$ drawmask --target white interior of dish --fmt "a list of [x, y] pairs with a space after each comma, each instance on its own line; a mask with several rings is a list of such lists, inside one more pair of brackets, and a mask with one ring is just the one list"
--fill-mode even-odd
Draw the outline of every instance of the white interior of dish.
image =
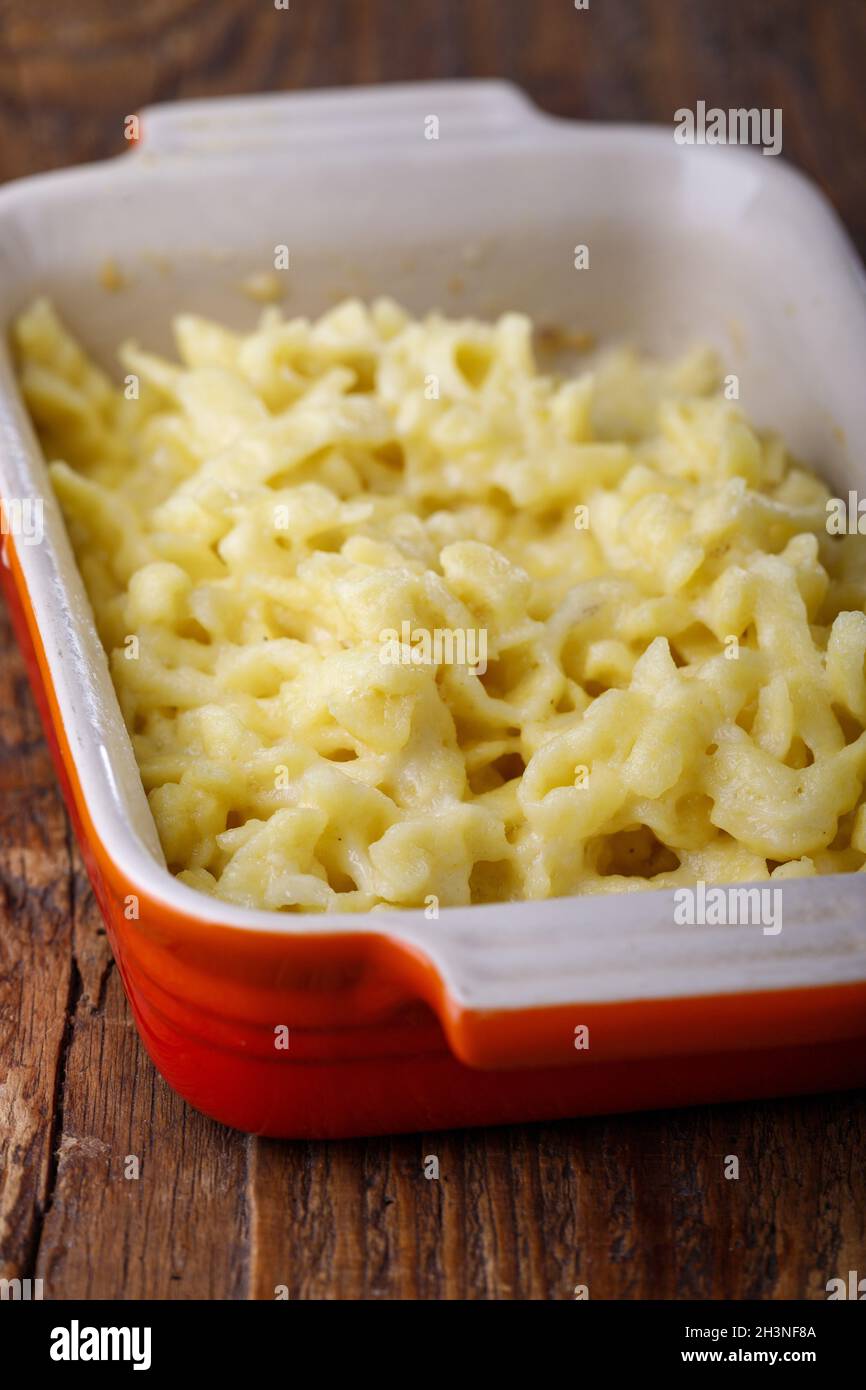
[[[248, 274], [272, 270], [275, 246], [290, 247], [286, 312], [315, 313], [347, 295], [391, 294], [417, 313], [433, 308], [490, 317], [506, 309], [525, 309], [540, 323], [592, 331], [602, 342], [626, 341], [663, 355], [708, 341], [740, 380], [741, 406], [757, 423], [780, 430], [794, 453], [827, 476], [838, 491], [866, 486], [866, 282], [859, 262], [830, 207], [810, 184], [777, 159], [722, 147], [678, 148], [670, 130], [557, 122], [538, 113], [513, 89], [501, 83], [449, 83], [180, 104], [143, 112], [143, 145], [117, 161], [15, 183], [0, 192], [0, 313], [5, 324], [37, 293], [48, 294], [91, 353], [112, 370], [116, 345], [129, 336], [154, 349], [170, 349], [169, 319], [180, 309], [211, 315], [234, 326], [252, 326], [260, 309], [239, 287]], [[786, 884], [784, 931], [773, 938], [754, 928], [674, 928], [671, 892], [448, 910], [434, 923], [417, 913], [302, 919], [236, 909], [193, 892], [168, 875], [69, 544], [4, 349], [0, 358], [0, 480], [4, 496], [45, 498], [46, 542], [18, 548], [82, 785], [99, 836], [123, 871], [155, 896], [205, 920], [279, 931], [377, 930], [414, 940], [438, 963], [456, 1000], [481, 1008], [780, 987], [863, 978], [866, 973], [866, 922], [861, 875]], [[125, 280], [117, 293], [102, 288], [99, 272], [110, 260]], [[577, 244], [590, 247], [590, 270], [573, 269]], [[425, 138], [425, 121], [438, 116], [439, 140]]]

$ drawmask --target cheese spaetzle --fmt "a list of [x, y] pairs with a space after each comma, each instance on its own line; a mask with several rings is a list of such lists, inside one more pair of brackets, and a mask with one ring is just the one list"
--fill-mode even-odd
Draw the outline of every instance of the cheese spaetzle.
[[21, 384], [48, 458], [170, 869], [190, 885], [237, 904], [279, 910], [351, 910], [460, 904], [860, 870], [866, 860], [866, 559], [861, 538], [826, 535], [826, 486], [790, 459], [779, 439], [758, 434], [717, 389], [717, 364], [703, 351], [666, 366], [616, 352], [575, 376], [544, 374], [536, 367], [531, 321], [512, 313], [491, 324], [432, 315], [420, 322], [383, 300], [343, 303], [313, 323], [268, 309], [247, 337], [188, 314], [176, 319], [177, 364], [128, 343], [121, 352], [127, 387], [118, 389], [89, 361], [44, 300], [31, 306], [14, 328]]

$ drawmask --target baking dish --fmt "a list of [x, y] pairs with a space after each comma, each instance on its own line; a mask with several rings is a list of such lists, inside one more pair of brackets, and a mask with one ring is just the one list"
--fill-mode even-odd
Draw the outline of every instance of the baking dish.
[[[44, 499], [44, 539], [5, 536], [2, 575], [70, 809], [140, 1033], [159, 1071], [191, 1104], [231, 1126], [274, 1136], [334, 1136], [540, 1118], [843, 1086], [866, 1081], [866, 881], [861, 874], [784, 882], [784, 931], [773, 937], [753, 928], [675, 926], [671, 891], [444, 910], [434, 922], [418, 912], [308, 918], [242, 910], [195, 893], [168, 874], [62, 521], [5, 350], [0, 365], [0, 483], [4, 500]], [[314, 313], [343, 295], [389, 293], [417, 312], [432, 307], [491, 315], [510, 308], [659, 353], [709, 341], [740, 380], [743, 410], [760, 424], [773, 426], [842, 493], [866, 485], [866, 403], [858, 381], [866, 355], [866, 289], [861, 268], [831, 209], [807, 182], [777, 160], [722, 147], [680, 148], [669, 129], [582, 125], [546, 118], [505, 83], [432, 84], [186, 103], [144, 111], [139, 146], [117, 161], [19, 182], [0, 191], [0, 290], [4, 325], [36, 293], [47, 293], [90, 351], [108, 367], [124, 336], [166, 350], [170, 316], [180, 308], [250, 327], [258, 310], [239, 288], [248, 276], [272, 269], [275, 246], [290, 248], [287, 309]], [[590, 247], [590, 269], [575, 270], [575, 245]], [[582, 1025], [590, 1047], [575, 1046]]]

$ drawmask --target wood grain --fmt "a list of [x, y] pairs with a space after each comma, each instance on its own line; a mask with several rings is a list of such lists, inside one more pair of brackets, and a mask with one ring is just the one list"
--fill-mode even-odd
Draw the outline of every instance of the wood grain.
[[[137, 1039], [99, 919], [74, 849], [18, 655], [4, 621], [0, 639], [0, 1275], [44, 1278], [46, 1297], [271, 1298], [284, 1285], [292, 1298], [569, 1299], [579, 1283], [595, 1298], [822, 1298], [827, 1279], [862, 1267], [866, 1255], [866, 1137], [860, 1096], [834, 1096], [504, 1129], [323, 1144], [262, 1142], [227, 1131], [189, 1110], [155, 1073]], [[711, 104], [783, 107], [785, 155], [818, 180], [866, 251], [864, 156], [866, 8], [859, 0], [704, 0], [593, 0], [581, 14], [566, 0], [478, 0], [293, 0], [287, 12], [259, 0], [154, 0], [136, 7], [95, 0], [51, 6], [0, 0], [0, 179], [119, 153], [125, 115], [157, 100], [245, 91], [461, 76], [506, 76], [554, 113], [589, 119], [670, 121], [674, 110], [702, 98]], [[739, 1157], [739, 1179], [724, 1177], [726, 1155]], [[426, 1157], [439, 1159], [439, 1180], [424, 1177]], [[130, 1156], [139, 1159], [139, 1177], [127, 1177]]]
[[12, 646], [4, 614], [0, 691], [0, 1035], [0, 1277], [12, 1277], [35, 1259], [41, 1217], [51, 1188], [55, 1115], [69, 1011], [76, 986], [72, 956], [71, 873], [69, 831], [20, 658]]

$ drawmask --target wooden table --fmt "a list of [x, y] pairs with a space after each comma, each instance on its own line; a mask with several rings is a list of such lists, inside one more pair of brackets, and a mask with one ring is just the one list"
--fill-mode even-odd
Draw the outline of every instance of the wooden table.
[[[859, 1096], [844, 1095], [492, 1130], [320, 1144], [265, 1142], [225, 1130], [185, 1107], [156, 1074], [139, 1043], [72, 838], [20, 660], [3, 623], [0, 671], [0, 1274], [43, 1277], [46, 1297], [271, 1298], [282, 1283], [294, 1298], [569, 1298], [585, 1282], [593, 1298], [823, 1297], [827, 1279], [866, 1267], [866, 1139]], [[0, 177], [8, 178], [121, 151], [124, 116], [151, 101], [233, 92], [406, 79], [496, 75], [514, 79], [551, 112], [583, 118], [671, 120], [674, 109], [696, 103], [783, 107], [785, 154], [822, 184], [865, 251], [866, 6], [859, 0], [593, 0], [582, 14], [567, 0], [294, 0], [287, 12], [235, 0], [154, 0], [135, 6], [88, 0], [49, 6], [0, 3]], [[442, 1178], [425, 1180], [423, 1159], [438, 1154]], [[738, 1182], [722, 1175], [727, 1154], [741, 1158]], [[125, 1177], [130, 1154], [141, 1161], [138, 1179]]]

